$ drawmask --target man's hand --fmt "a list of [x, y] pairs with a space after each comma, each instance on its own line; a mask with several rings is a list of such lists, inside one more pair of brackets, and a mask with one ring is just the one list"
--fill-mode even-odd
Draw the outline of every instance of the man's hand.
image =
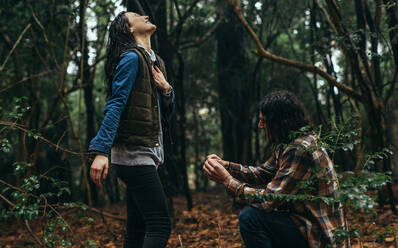
[[167, 93], [169, 90], [171, 86], [170, 85], [166, 80], [161, 70], [156, 66], [152, 66], [152, 72], [155, 82], [156, 86], [160, 89], [165, 93]]
[[231, 176], [227, 170], [215, 159], [208, 158], [205, 162], [203, 168], [209, 179], [219, 184], [225, 184], [231, 177]]
[[217, 160], [218, 164], [219, 162], [225, 169], [228, 166], [229, 162], [221, 159], [218, 155], [214, 154], [209, 155], [207, 156], [207, 160], [209, 159], [213, 159]]
[[103, 179], [105, 179], [108, 173], [108, 157], [100, 154], [97, 154], [91, 166], [90, 171], [90, 176], [93, 182], [99, 187], [101, 187], [101, 175], [103, 171]]

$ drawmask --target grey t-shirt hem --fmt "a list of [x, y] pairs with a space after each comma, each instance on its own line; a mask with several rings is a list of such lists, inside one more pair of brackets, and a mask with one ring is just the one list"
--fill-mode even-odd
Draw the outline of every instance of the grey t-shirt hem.
[[142, 163], [138, 164], [126, 163], [128, 164], [121, 162], [123, 163], [115, 162], [111, 162], [111, 164], [116, 165], [130, 166], [134, 167], [145, 166], [155, 166], [157, 169], [159, 166], [160, 165], [156, 165], [155, 163]]

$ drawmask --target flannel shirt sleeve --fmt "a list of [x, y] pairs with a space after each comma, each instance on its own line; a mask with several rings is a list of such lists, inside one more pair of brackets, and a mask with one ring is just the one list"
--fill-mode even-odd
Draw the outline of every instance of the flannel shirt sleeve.
[[288, 148], [282, 154], [280, 166], [274, 177], [265, 189], [252, 188], [246, 183], [238, 180], [232, 177], [226, 184], [228, 194], [232, 196], [240, 203], [250, 205], [254, 207], [262, 209], [265, 211], [271, 211], [276, 208], [285, 201], [277, 199], [271, 195], [291, 194], [289, 195], [296, 194], [299, 189], [299, 185], [300, 181], [309, 179], [311, 173], [311, 169], [313, 162], [312, 158], [309, 152], [302, 148], [292, 147], [294, 148]]
[[230, 173], [235, 178], [249, 184], [256, 185], [262, 184], [263, 185], [269, 183], [270, 181], [275, 175], [277, 168], [275, 157], [275, 152], [265, 163], [256, 166], [244, 165], [232, 162], [230, 162], [226, 168]]

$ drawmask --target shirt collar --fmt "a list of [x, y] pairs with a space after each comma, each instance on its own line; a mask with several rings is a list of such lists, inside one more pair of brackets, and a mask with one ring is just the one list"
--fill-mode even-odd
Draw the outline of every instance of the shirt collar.
[[152, 61], [156, 61], [156, 57], [154, 52], [151, 48], [150, 50], [151, 50], [150, 54], [145, 47], [139, 44], [136, 45], [145, 49], [144, 50], [148, 53], [148, 56], [149, 54]]

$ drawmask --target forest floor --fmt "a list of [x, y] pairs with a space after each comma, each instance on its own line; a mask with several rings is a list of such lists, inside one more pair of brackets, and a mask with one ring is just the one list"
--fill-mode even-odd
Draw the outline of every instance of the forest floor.
[[[184, 197], [178, 197], [174, 199], [176, 222], [169, 239], [168, 248], [179, 247], [221, 247], [225, 248], [244, 247], [238, 230], [238, 215], [240, 210], [232, 206], [232, 200], [222, 189], [217, 191], [193, 193], [193, 208], [190, 212], [186, 210], [186, 202]], [[60, 212], [73, 231], [73, 247], [123, 247], [124, 221], [101, 215], [92, 211], [74, 211], [71, 209]], [[375, 209], [379, 216], [374, 220], [371, 214], [366, 214], [359, 212], [348, 211], [348, 217], [352, 227], [360, 229], [365, 235], [362, 239], [361, 245], [358, 240], [352, 240], [352, 248], [363, 247], [397, 247], [393, 226], [398, 231], [398, 216], [392, 214], [388, 207], [381, 209]], [[34, 247], [34, 241], [22, 222], [2, 222], [0, 226], [0, 247]], [[118, 204], [107, 205], [102, 209], [114, 215], [121, 216], [125, 213], [125, 204]], [[30, 225], [37, 237], [43, 234], [40, 222], [32, 221]], [[91, 244], [86, 240], [92, 240]], [[69, 231], [65, 230], [64, 234]]]

